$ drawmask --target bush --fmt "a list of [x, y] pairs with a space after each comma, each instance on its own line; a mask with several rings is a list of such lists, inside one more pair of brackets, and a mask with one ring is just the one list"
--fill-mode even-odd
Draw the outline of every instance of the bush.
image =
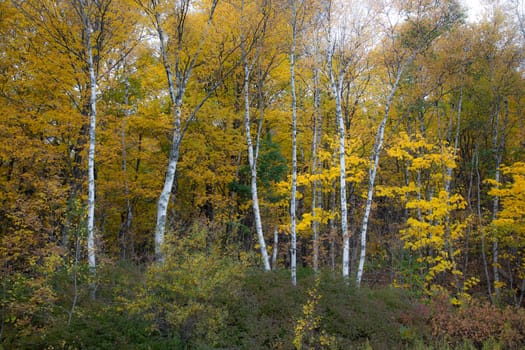
[[164, 264], [153, 264], [146, 270], [144, 285], [140, 287], [135, 296], [128, 300], [128, 309], [133, 315], [141, 317], [151, 321], [155, 332], [166, 338], [180, 338], [183, 347], [202, 348], [209, 346], [217, 346], [221, 340], [218, 335], [222, 328], [226, 327], [225, 321], [228, 315], [226, 304], [237, 294], [244, 271], [242, 262], [223, 256], [213, 247], [208, 246], [206, 240], [208, 233], [207, 229], [197, 223], [181, 239], [172, 234], [172, 240], [166, 243]]
[[390, 349], [405, 348], [424, 336], [426, 331], [422, 326], [420, 311], [423, 306], [411, 300], [404, 290], [392, 288], [370, 289], [366, 287], [356, 288], [347, 286], [343, 280], [328, 277], [321, 281], [321, 291], [323, 298], [320, 303], [320, 310], [322, 319], [321, 323], [323, 330], [338, 340], [340, 349], [354, 348], [359, 344], [364, 347], [367, 343], [373, 348], [386, 348]]
[[72, 323], [68, 326], [56, 324], [41, 338], [40, 344], [32, 344], [31, 349], [94, 349], [171, 349], [180, 348], [180, 340], [176, 337], [166, 338], [155, 332], [148, 321], [122, 313], [117, 312], [110, 308], [98, 309], [92, 306], [85, 314], [73, 319]]
[[513, 349], [525, 347], [525, 310], [512, 307], [499, 308], [486, 301], [473, 299], [457, 307], [452, 306], [447, 295], [439, 295], [434, 298], [432, 304], [432, 312], [430, 320], [433, 335], [442, 339], [454, 346], [468, 340], [477, 348], [481, 348], [496, 340], [506, 348]]
[[[297, 326], [302, 324], [304, 329], [303, 349], [311, 348], [336, 349], [360, 348], [368, 344], [373, 348], [403, 349], [423, 339], [428, 331], [425, 327], [429, 311], [422, 305], [414, 302], [407, 296], [405, 291], [392, 288], [373, 290], [363, 287], [359, 289], [348, 285], [339, 277], [335, 278], [328, 274], [321, 276], [319, 285], [315, 289], [315, 276], [304, 270], [296, 288], [291, 286], [289, 271], [274, 271], [265, 273], [259, 270], [247, 272], [238, 298], [228, 306], [228, 334], [222, 334], [223, 346], [230, 349], [291, 349], [295, 338], [297, 343]], [[316, 304], [306, 315], [304, 305]]]

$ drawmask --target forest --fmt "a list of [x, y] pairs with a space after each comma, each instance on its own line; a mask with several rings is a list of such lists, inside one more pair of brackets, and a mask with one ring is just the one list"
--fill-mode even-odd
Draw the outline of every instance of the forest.
[[520, 0], [486, 1], [478, 18], [469, 18], [466, 4], [453, 0], [0, 0], [0, 349], [517, 349], [525, 346], [525, 4]]

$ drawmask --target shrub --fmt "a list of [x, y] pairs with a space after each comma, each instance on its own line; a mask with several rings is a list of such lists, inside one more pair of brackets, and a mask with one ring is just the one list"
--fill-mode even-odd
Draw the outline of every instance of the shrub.
[[521, 309], [510, 307], [500, 308], [493, 305], [488, 302], [475, 299], [470, 300], [457, 307], [451, 305], [448, 296], [444, 295], [439, 295], [434, 298], [432, 304], [432, 312], [430, 320], [433, 335], [441, 338], [453, 345], [459, 344], [467, 340], [479, 348], [495, 340], [502, 344], [505, 348], [521, 348], [525, 346], [525, 311]]
[[152, 322], [157, 333], [167, 338], [180, 338], [184, 346], [196, 347], [211, 346], [217, 345], [220, 340], [219, 334], [222, 328], [226, 326], [226, 320], [228, 313], [226, 306], [227, 301], [234, 297], [239, 288], [244, 271], [243, 264], [228, 257], [223, 256], [212, 247], [208, 246], [206, 240], [208, 232], [203, 226], [196, 224], [181, 238], [174, 237], [166, 244], [164, 264], [153, 264], [146, 271], [144, 284], [133, 299], [128, 301], [128, 308], [133, 315], [141, 316]]

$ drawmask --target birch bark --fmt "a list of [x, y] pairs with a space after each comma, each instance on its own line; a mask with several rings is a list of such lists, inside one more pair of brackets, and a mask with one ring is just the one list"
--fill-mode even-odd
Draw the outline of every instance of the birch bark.
[[271, 266], [272, 270], [276, 270], [277, 268], [278, 248], [279, 232], [277, 228], [275, 228], [274, 231], [273, 247], [272, 252], [272, 261]]
[[[206, 26], [203, 30], [197, 48], [187, 61], [183, 62], [184, 57], [188, 57], [182, 52], [184, 47], [183, 36], [185, 29], [186, 18], [191, 7], [190, 0], [182, 0], [176, 6], [176, 38], [174, 38], [176, 47], [175, 61], [173, 67], [168, 58], [167, 47], [168, 39], [162, 27], [162, 16], [159, 10], [159, 0], [151, 0], [150, 6], [145, 9], [151, 14], [158, 37], [160, 54], [165, 71], [171, 104], [171, 113], [173, 120], [171, 144], [164, 184], [157, 203], [157, 214], [155, 234], [155, 260], [163, 264], [164, 260], [162, 248], [165, 239], [166, 217], [180, 153], [180, 147], [184, 132], [182, 116], [183, 99], [187, 85], [200, 54], [201, 49], [212, 21], [218, 0], [213, 0], [210, 9]], [[210, 91], [197, 106], [185, 122], [184, 126], [194, 119], [197, 112], [211, 94]], [[210, 90], [214, 91], [218, 85]]]
[[[319, 173], [321, 166], [319, 163], [318, 149], [321, 141], [322, 129], [322, 118], [320, 110], [320, 97], [319, 70], [316, 66], [313, 73], [314, 89], [314, 126], [312, 148], [312, 168], [311, 172], [313, 176]], [[312, 184], [312, 198], [311, 207], [313, 218], [312, 228], [313, 232], [313, 268], [315, 272], [318, 272], [319, 266], [319, 219], [316, 217], [319, 215], [319, 211], [321, 207], [322, 195], [319, 180], [314, 180]]]
[[296, 277], [296, 255], [297, 251], [296, 240], [296, 198], [297, 176], [297, 103], [295, 81], [295, 52], [296, 48], [297, 22], [297, 16], [295, 4], [295, 0], [291, 0], [292, 20], [292, 42], [290, 56], [290, 72], [291, 76], [290, 80], [292, 103], [292, 173], [291, 196], [290, 204], [291, 226], [291, 280], [293, 285], [296, 286], [297, 282]]
[[97, 84], [93, 60], [93, 52], [91, 42], [91, 34], [92, 30], [90, 21], [87, 15], [85, 21], [86, 31], [86, 44], [87, 48], [90, 82], [90, 104], [91, 110], [90, 117], [89, 140], [88, 163], [88, 215], [87, 219], [88, 235], [87, 241], [88, 249], [88, 261], [90, 270], [94, 274], [96, 270], [95, 234], [94, 229], [95, 201], [95, 153], [96, 131], [96, 123], [97, 111], [96, 106]]
[[[88, 73], [89, 73], [89, 88], [90, 92], [89, 97], [89, 136], [88, 159], [88, 195], [87, 218], [87, 244], [88, 264], [90, 272], [94, 275], [96, 271], [95, 230], [94, 226], [95, 204], [95, 153], [97, 105], [97, 78], [95, 72], [95, 67], [93, 53], [92, 35], [94, 32], [91, 21], [91, 10], [94, 5], [87, 0], [79, 0], [75, 5], [78, 14], [82, 23], [83, 39], [83, 46], [86, 53]], [[94, 289], [91, 296], [94, 297]]]
[[255, 225], [257, 235], [264, 268], [265, 271], [270, 271], [271, 269], [262, 226], [262, 222], [259, 203], [257, 180], [257, 160], [258, 156], [260, 127], [259, 126], [256, 139], [255, 152], [251, 134], [250, 107], [250, 76], [253, 69], [253, 64], [250, 65], [246, 45], [246, 39], [244, 30], [244, 16], [242, 12], [244, 9], [244, 0], [241, 3], [241, 29], [240, 40], [241, 52], [244, 77], [243, 78], [244, 121], [245, 135], [247, 146], [250, 171], [250, 182], [252, 202], [252, 207], [254, 215]]
[[402, 75], [406, 67], [416, 57], [413, 55], [406, 61], [399, 65], [394, 83], [392, 84], [389, 95], [387, 96], [383, 118], [377, 132], [371, 156], [371, 165], [369, 171], [369, 182], [367, 194], [367, 199], [362, 223], [361, 230], [361, 246], [359, 264], [357, 274], [356, 282], [358, 286], [361, 284], [366, 257], [366, 251], [367, 231], [374, 191], [375, 181], [384, 139], [385, 127], [390, 113], [390, 109]]
[[338, 138], [339, 154], [339, 166], [340, 170], [339, 174], [340, 196], [340, 200], [341, 232], [343, 240], [342, 269], [342, 275], [346, 280], [349, 276], [349, 268], [350, 264], [349, 257], [349, 239], [347, 211], [346, 188], [346, 163], [345, 159], [346, 149], [346, 140], [345, 127], [342, 112], [342, 107], [341, 103], [342, 97], [343, 79], [348, 67], [349, 61], [343, 62], [341, 67], [338, 72], [334, 72], [334, 57], [336, 44], [333, 37], [333, 30], [331, 20], [332, 2], [328, 1], [328, 7], [327, 12], [329, 25], [327, 43], [328, 45], [327, 60], [328, 71], [330, 86], [335, 99], [336, 125]]
[[92, 34], [95, 32], [90, 19], [92, 9], [95, 4], [89, 2], [89, 0], [79, 0], [75, 5], [76, 9], [82, 23], [83, 39], [83, 47], [86, 53], [87, 65], [89, 76], [89, 88], [90, 92], [89, 97], [89, 133], [88, 160], [88, 189], [87, 212], [87, 245], [88, 265], [92, 278], [90, 285], [90, 295], [91, 299], [95, 299], [96, 293], [96, 284], [94, 278], [97, 266], [96, 261], [95, 232], [94, 222], [95, 212], [95, 145], [96, 141], [97, 93], [97, 78], [95, 72], [95, 68], [93, 52]]
[[[350, 271], [350, 235], [348, 225], [348, 213], [346, 165], [346, 127], [343, 112], [343, 92], [345, 86], [354, 90], [356, 98], [362, 93], [357, 86], [362, 82], [358, 80], [368, 68], [366, 62], [370, 48], [369, 44], [374, 34], [374, 23], [371, 19], [375, 17], [375, 6], [369, 1], [351, 1], [343, 6], [339, 3], [326, 0], [326, 13], [328, 17], [327, 54], [327, 72], [331, 91], [335, 101], [336, 128], [338, 139], [339, 172], [341, 223], [341, 230], [343, 247], [342, 260], [342, 277], [348, 280]], [[353, 12], [347, 13], [346, 8], [351, 8]]]
[[251, 135], [250, 116], [249, 80], [251, 69], [248, 64], [244, 48], [243, 44], [243, 59], [244, 75], [243, 92], [245, 109], [244, 112], [244, 122], [247, 146], [248, 150], [248, 158], [250, 169], [251, 178], [250, 182], [251, 186], [252, 206], [254, 214], [256, 230], [265, 271], [270, 271], [271, 269], [264, 236], [262, 226], [258, 194], [257, 177], [257, 159], [254, 153], [254, 148]]

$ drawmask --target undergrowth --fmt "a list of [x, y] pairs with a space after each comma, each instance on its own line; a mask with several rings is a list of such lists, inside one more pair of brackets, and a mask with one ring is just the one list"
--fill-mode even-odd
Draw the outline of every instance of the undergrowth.
[[[0, 349], [278, 349], [519, 349], [525, 347], [525, 313], [521, 309], [500, 308], [479, 300], [474, 300], [459, 307], [452, 305], [446, 294], [429, 299], [418, 299], [401, 289], [386, 287], [373, 289], [365, 287], [357, 288], [329, 272], [316, 275], [309, 269], [299, 271], [298, 287], [291, 286], [288, 271], [263, 272], [242, 260], [218, 258], [211, 249], [194, 249], [191, 254], [170, 259], [164, 268], [153, 265], [145, 269], [131, 263], [106, 266], [100, 273], [97, 301], [89, 300], [86, 293], [82, 294], [70, 323], [67, 323], [70, 298], [58, 298], [58, 304], [49, 313], [46, 326], [36, 329], [27, 324], [25, 330], [6, 326]], [[71, 287], [63, 279], [55, 283], [56, 295], [71, 293]]]

